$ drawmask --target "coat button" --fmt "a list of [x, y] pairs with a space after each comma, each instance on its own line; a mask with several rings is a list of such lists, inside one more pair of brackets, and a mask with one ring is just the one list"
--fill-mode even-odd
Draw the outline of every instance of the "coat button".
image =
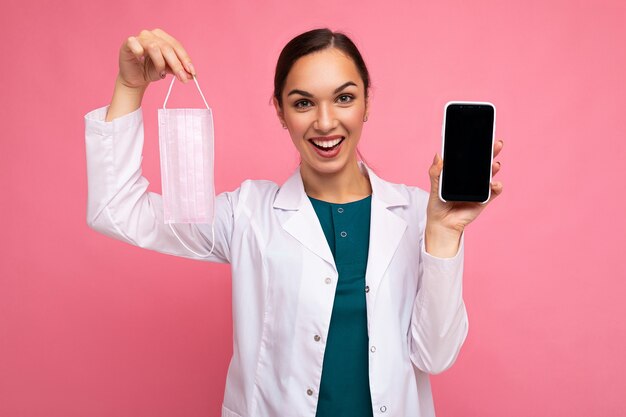
[[319, 335], [316, 335], [315, 334], [314, 339], [316, 342], [321, 340], [321, 337]]
[[343, 213], [344, 211], [344, 209], [340, 207], [340, 208], [337, 209], [338, 214], [339, 213]]
[[306, 393], [307, 393], [308, 396], [312, 396], [313, 394], [313, 393], [312, 389], [307, 389]]
[[373, 345], [370, 349], [370, 350], [372, 353], [376, 352], [376, 347], [374, 346]]
[[383, 405], [383, 406], [380, 407], [380, 411], [383, 413], [386, 412], [387, 408], [387, 407]]
[[327, 284], [331, 284], [332, 280], [330, 277], [326, 277], [328, 278], [325, 278], [325, 283]]
[[347, 232], [343, 231], [340, 233], [341, 238], [342, 236], [344, 239], [347, 235]]
[[369, 291], [369, 286], [365, 286], [365, 292], [368, 293]]

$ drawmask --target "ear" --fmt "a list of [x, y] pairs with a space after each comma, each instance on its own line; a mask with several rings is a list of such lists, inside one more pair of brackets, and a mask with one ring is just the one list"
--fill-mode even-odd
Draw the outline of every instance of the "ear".
[[275, 96], [272, 99], [272, 102], [275, 108], [277, 116], [278, 117], [280, 122], [283, 126], [286, 124], [284, 118], [284, 114], [282, 109]]
[[368, 120], [369, 116], [370, 103], [369, 102], [369, 97], [367, 97], [365, 101], [365, 107], [364, 120]]

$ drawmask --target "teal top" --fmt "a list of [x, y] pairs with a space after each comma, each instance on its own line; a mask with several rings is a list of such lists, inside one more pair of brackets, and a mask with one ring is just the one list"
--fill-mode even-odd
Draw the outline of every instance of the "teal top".
[[364, 417], [373, 416], [369, 383], [368, 360], [368, 344], [365, 276], [368, 256], [371, 206], [371, 195], [361, 200], [344, 204], [329, 203], [309, 197], [319, 220], [335, 261], [339, 276], [335, 295], [329, 331], [326, 343], [316, 417]]

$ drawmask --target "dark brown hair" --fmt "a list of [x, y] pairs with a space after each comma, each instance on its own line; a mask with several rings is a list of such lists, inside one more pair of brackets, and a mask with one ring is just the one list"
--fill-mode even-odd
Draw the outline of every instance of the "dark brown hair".
[[359, 51], [356, 46], [349, 37], [340, 32], [334, 32], [326, 28], [321, 28], [308, 31], [297, 36], [287, 43], [281, 52], [277, 62], [274, 80], [274, 96], [277, 100], [279, 105], [282, 107], [282, 94], [288, 74], [295, 62], [300, 58], [309, 54], [329, 48], [333, 47], [338, 49], [352, 59], [364, 83], [365, 97], [367, 98], [370, 85], [370, 80], [368, 71], [364, 61]]

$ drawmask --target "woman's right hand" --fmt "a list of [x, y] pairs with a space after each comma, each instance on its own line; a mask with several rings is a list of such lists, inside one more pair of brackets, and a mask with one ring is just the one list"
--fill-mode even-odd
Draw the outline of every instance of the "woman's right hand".
[[151, 31], [144, 30], [137, 36], [131, 36], [121, 46], [119, 56], [119, 70], [112, 99], [104, 120], [108, 122], [134, 111], [140, 107], [146, 87], [152, 82], [165, 78], [167, 73], [174, 74], [182, 82], [186, 83], [196, 75], [195, 70], [187, 53], [179, 42], [161, 29], [155, 29]]
[[131, 36], [121, 45], [119, 56], [119, 66], [118, 81], [128, 88], [145, 90], [150, 82], [156, 81], [165, 78], [168, 73], [173, 74], [182, 82], [188, 82], [195, 74], [195, 70], [187, 53], [179, 41], [161, 29], [143, 30], [137, 36]]

